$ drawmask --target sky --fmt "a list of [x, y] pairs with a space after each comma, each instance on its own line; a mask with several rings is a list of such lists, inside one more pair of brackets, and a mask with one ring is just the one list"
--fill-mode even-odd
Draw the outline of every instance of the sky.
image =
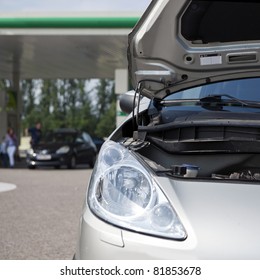
[[89, 12], [93, 11], [95, 12], [102, 11], [106, 11], [113, 12], [111, 11], [122, 12], [134, 11], [137, 12], [144, 12], [144, 11], [151, 1], [152, 0], [0, 0], [0, 9], [1, 13], [38, 12], [81, 12], [85, 11]]

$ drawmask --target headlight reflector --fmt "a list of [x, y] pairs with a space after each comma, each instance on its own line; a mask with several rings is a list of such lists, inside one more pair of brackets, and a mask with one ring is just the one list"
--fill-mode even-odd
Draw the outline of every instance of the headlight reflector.
[[148, 180], [144, 175], [144, 174], [134, 167], [128, 166], [116, 166], [111, 168], [101, 177], [96, 190], [96, 198], [100, 205], [105, 210], [115, 215], [117, 215], [123, 218], [130, 217], [137, 215], [144, 211], [148, 207], [151, 202], [153, 196], [151, 195], [152, 190], [151, 186]]
[[99, 154], [98, 160], [91, 177], [88, 194], [88, 204], [92, 212], [103, 220], [115, 225], [126, 229], [143, 233], [181, 240], [186, 239], [186, 232], [175, 211], [149, 171], [137, 159], [130, 151], [118, 143], [107, 141], [103, 146]]

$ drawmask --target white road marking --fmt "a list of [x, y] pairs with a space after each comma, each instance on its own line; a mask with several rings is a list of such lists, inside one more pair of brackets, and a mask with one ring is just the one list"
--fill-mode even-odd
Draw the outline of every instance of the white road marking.
[[13, 184], [0, 182], [0, 192], [10, 191], [16, 189], [16, 185]]

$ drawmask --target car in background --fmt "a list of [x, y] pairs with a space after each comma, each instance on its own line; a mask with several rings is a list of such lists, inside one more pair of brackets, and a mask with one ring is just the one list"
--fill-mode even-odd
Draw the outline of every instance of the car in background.
[[47, 133], [45, 137], [39, 142], [39, 144], [32, 148], [27, 151], [27, 158], [26, 160], [28, 168], [32, 169], [38, 167], [44, 167], [51, 166], [57, 168], [64, 166], [71, 169], [75, 168], [77, 164], [89, 164], [92, 168], [96, 160], [97, 149], [91, 137], [88, 133], [72, 129], [59, 129], [52, 132]]
[[79, 236], [75, 259], [189, 259], [260, 260], [260, 254], [260, 100], [260, 1], [154, 0], [129, 35], [128, 57], [129, 73], [135, 92], [129, 107], [133, 110], [127, 120], [117, 128], [102, 146], [87, 189], [86, 200], [82, 211]]

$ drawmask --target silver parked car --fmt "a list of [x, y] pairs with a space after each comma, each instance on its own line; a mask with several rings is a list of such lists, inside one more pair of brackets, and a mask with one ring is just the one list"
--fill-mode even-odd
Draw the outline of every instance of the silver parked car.
[[129, 117], [109, 138], [102, 147], [88, 186], [86, 202], [81, 218], [79, 239], [75, 259], [260, 259], [260, 57], [260, 3], [256, 1], [229, 1], [159, 0], [152, 2], [130, 35], [128, 52], [129, 72], [135, 93], [133, 98], [124, 104], [124, 108], [131, 108], [127, 104], [136, 104], [134, 111]]

